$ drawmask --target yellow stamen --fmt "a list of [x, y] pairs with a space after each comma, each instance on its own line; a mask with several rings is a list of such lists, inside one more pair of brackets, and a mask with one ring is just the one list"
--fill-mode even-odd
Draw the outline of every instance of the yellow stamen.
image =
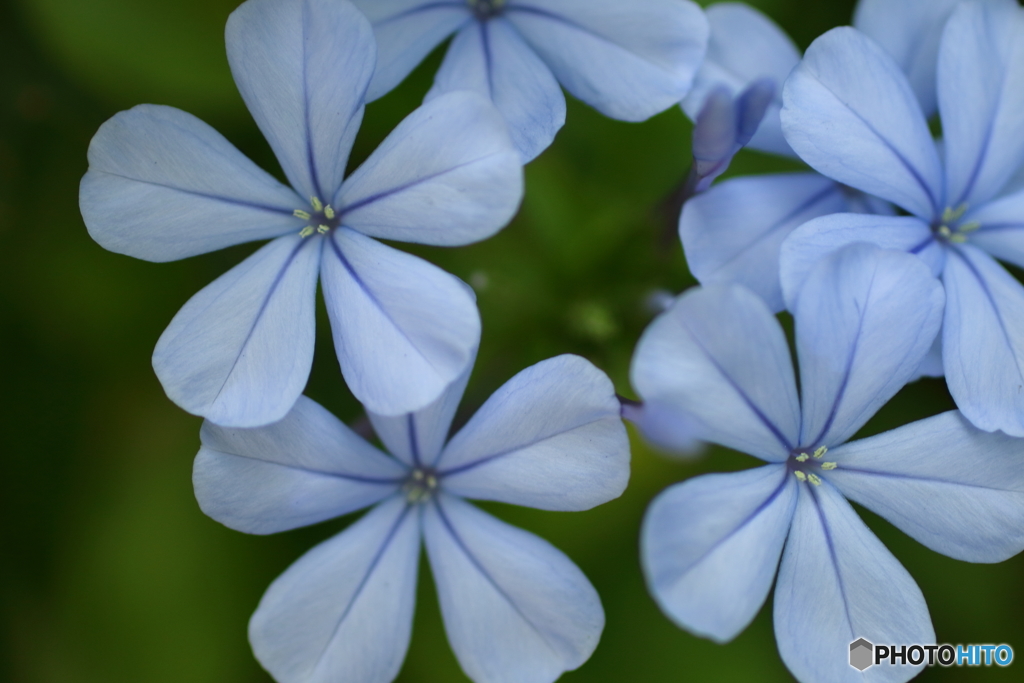
[[826, 446], [821, 446], [815, 450], [813, 456], [815, 459], [819, 459], [825, 455], [828, 450]]
[[314, 233], [314, 228], [311, 226], [305, 226], [300, 232], [299, 234], [302, 239], [308, 237]]
[[317, 227], [317, 231], [321, 234], [327, 234], [330, 230], [330, 228], [326, 225], [321, 224]]
[[324, 208], [322, 203], [317, 196], [310, 197], [310, 202], [315, 212], [321, 212]]
[[820, 466], [824, 470], [833, 470], [837, 468], [837, 462], [825, 462]]
[[299, 209], [293, 210], [293, 215], [298, 218], [305, 220], [309, 220], [311, 218], [311, 214], [309, 212]]
[[333, 219], [335, 216], [335, 212], [333, 208], [329, 205], [324, 207], [324, 214], [327, 219]]
[[794, 474], [799, 481], [803, 482], [807, 480], [807, 476], [804, 472], [797, 470], [798, 471], [794, 471]]
[[806, 453], [802, 453], [801, 455], [795, 457], [795, 460], [802, 463], [808, 461], [809, 457]]
[[818, 476], [814, 474], [810, 474], [807, 479], [816, 486], [821, 486], [822, 480]]

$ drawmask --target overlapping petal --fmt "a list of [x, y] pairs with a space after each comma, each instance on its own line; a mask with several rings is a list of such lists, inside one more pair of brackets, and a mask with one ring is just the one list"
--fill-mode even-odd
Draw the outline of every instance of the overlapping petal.
[[829, 459], [838, 462], [838, 468], [824, 474], [845, 496], [884, 517], [912, 537], [938, 552], [969, 562], [1000, 562], [1024, 550], [1024, 444], [1020, 439], [977, 429], [957, 411], [949, 411], [876, 436], [851, 443], [829, 453]]
[[565, 119], [565, 100], [557, 81], [549, 68], [505, 19], [498, 17], [485, 22], [473, 21], [456, 35], [435, 78], [434, 86], [427, 94], [427, 100], [457, 90], [470, 90], [490, 99], [501, 113], [508, 126], [510, 135], [524, 162], [530, 161], [550, 145]]
[[378, 48], [376, 69], [365, 98], [370, 102], [393, 90], [438, 44], [462, 26], [473, 19], [467, 3], [461, 0], [352, 0], [353, 4], [363, 12], [372, 24]]
[[916, 98], [899, 66], [873, 41], [851, 27], [839, 27], [816, 39], [785, 85], [781, 118], [787, 141], [802, 159], [824, 175], [873, 195], [886, 199], [927, 220], [941, 212], [944, 207], [941, 168], [935, 146]]
[[759, 150], [790, 156], [796, 156], [783, 137], [779, 114], [781, 107], [781, 88], [787, 77], [800, 60], [800, 53], [792, 41], [778, 26], [762, 13], [748, 5], [732, 2], [712, 4], [706, 11], [710, 32], [707, 54], [694, 80], [693, 88], [681, 104], [691, 119], [695, 119], [710, 92], [716, 87], [725, 86], [735, 95], [760, 78], [771, 78], [777, 89], [777, 98], [769, 107], [756, 133], [747, 146]]
[[964, 221], [976, 221], [982, 226], [976, 233], [970, 236], [971, 243], [983, 249], [995, 257], [1012, 263], [1020, 267], [1024, 267], [1024, 189], [986, 203], [976, 210], [967, 212]]
[[641, 536], [641, 557], [650, 590], [663, 610], [682, 627], [720, 642], [729, 641], [750, 623], [764, 602], [771, 587], [797, 499], [797, 480], [781, 465], [770, 465], [753, 470], [697, 477], [667, 489], [652, 502], [645, 516]]
[[896, 250], [914, 254], [924, 262], [935, 276], [940, 275], [945, 263], [945, 250], [926, 223], [915, 217], [866, 215], [860, 214], [839, 213], [815, 218], [794, 229], [781, 245], [779, 263], [779, 276], [786, 306], [791, 308], [810, 272], [821, 259], [853, 243], [860, 242], [872, 244], [884, 249]]
[[684, 458], [699, 455], [703, 448], [701, 437], [701, 426], [699, 421], [670, 404], [663, 404], [656, 400], [649, 399], [639, 404], [626, 403], [622, 407], [622, 415], [625, 420], [633, 423], [640, 431], [646, 441], [669, 454]]
[[438, 399], [424, 408], [412, 413], [390, 416], [367, 412], [376, 433], [391, 453], [410, 466], [434, 466], [448, 437], [452, 422], [471, 374], [473, 363], [472, 359], [464, 373], [447, 387]]
[[943, 276], [947, 294], [947, 301], [943, 331], [943, 348], [947, 385], [958, 407], [971, 422], [985, 431], [1001, 430], [1013, 436], [1024, 436], [1024, 338], [1024, 288], [1017, 280], [985, 253], [967, 244], [951, 250]]
[[782, 310], [785, 306], [779, 282], [779, 249], [783, 241], [794, 228], [811, 219], [845, 210], [846, 203], [838, 184], [818, 174], [806, 173], [740, 177], [726, 180], [687, 202], [680, 218], [679, 231], [690, 270], [702, 284], [734, 283], [744, 285], [762, 297], [773, 311]]
[[783, 461], [796, 445], [799, 434], [799, 406], [788, 346], [778, 323], [763, 301], [750, 291], [736, 285], [715, 285], [685, 293], [647, 328], [638, 344], [632, 361], [631, 381], [643, 400], [654, 400], [666, 406], [676, 406], [683, 412], [701, 421], [703, 438], [772, 461]]
[[465, 497], [494, 500], [551, 510], [585, 510], [620, 496], [629, 478], [629, 444], [613, 386], [606, 375], [580, 356], [564, 355], [543, 361], [522, 371], [495, 392], [445, 448], [437, 465], [447, 491]]
[[334, 201], [334, 206], [340, 209], [342, 225], [374, 237], [447, 246], [464, 244], [489, 237], [507, 224], [517, 210], [523, 194], [523, 175], [519, 155], [509, 139], [505, 124], [498, 112], [483, 98], [471, 93], [459, 92], [434, 99], [416, 110], [395, 129], [356, 172], [346, 180]]
[[317, 403], [302, 396], [284, 419], [263, 427], [252, 429], [225, 428], [206, 421], [201, 432], [202, 446], [194, 462], [193, 481], [196, 497], [204, 513], [231, 528], [248, 533], [272, 533], [320, 522], [378, 502], [397, 490], [406, 473], [404, 467], [368, 444]]
[[407, 650], [411, 631], [420, 543], [419, 512], [406, 504], [403, 497], [394, 497], [377, 507], [340, 534], [310, 550], [271, 584], [249, 622], [249, 638], [258, 661], [281, 683], [390, 683], [397, 675]]
[[1024, 117], [1019, 116], [1024, 106], [1024, 10], [1016, 3], [965, 3], [952, 13], [943, 35], [938, 64], [938, 96], [942, 122], [945, 154], [947, 203], [952, 207], [981, 204], [996, 196], [1024, 161]]
[[[936, 66], [938, 59], [940, 41], [946, 21], [961, 0], [859, 0], [855, 12], [853, 25], [881, 45], [894, 59], [906, 75], [926, 115], [931, 116], [937, 109], [936, 87]], [[1016, 4], [1014, 0], [974, 0], [982, 3], [1007, 5]]]
[[247, 427], [262, 425], [284, 418], [303, 391], [312, 365], [315, 321], [315, 295], [321, 243], [318, 239], [303, 240], [297, 234], [275, 239], [193, 296], [179, 311], [159, 339], [153, 355], [153, 366], [169, 398], [181, 407], [221, 425]]
[[289, 3], [276, 0], [248, 0], [232, 13], [226, 27], [227, 52], [234, 79], [245, 102], [274, 151], [292, 186], [306, 198], [316, 196], [325, 202], [340, 188], [351, 147], [362, 118], [365, 92], [375, 69], [376, 49], [372, 29], [365, 17], [347, 0], [297, 0]]
[[465, 673], [476, 683], [551, 683], [564, 672], [583, 665], [595, 648], [604, 625], [604, 616], [597, 593], [580, 570], [564, 554], [540, 538], [495, 519], [459, 499], [442, 495], [424, 509], [424, 538], [449, 641]]
[[845, 248], [821, 260], [810, 273], [795, 302], [796, 342], [801, 373], [803, 419], [800, 445], [810, 447], [839, 445], [851, 437], [871, 416], [916, 374], [922, 360], [932, 345], [942, 322], [944, 298], [941, 284], [917, 257], [860, 243]]
[[459, 377], [471, 363], [480, 339], [480, 320], [472, 291], [460, 280], [417, 257], [401, 252], [344, 227], [331, 232], [323, 249], [322, 282], [340, 367], [350, 389], [369, 411], [385, 415], [397, 415], [417, 411], [436, 400], [450, 383]]
[[302, 228], [302, 222], [290, 214], [305, 203], [291, 190], [252, 163], [216, 131], [192, 115], [167, 106], [141, 105], [119, 113], [103, 124], [89, 145], [89, 168], [80, 185], [80, 207], [89, 233], [100, 245], [109, 250], [152, 261], [170, 261], [249, 241], [276, 237]]
[[858, 638], [881, 644], [930, 644], [936, 640], [922, 592], [908, 573], [857, 516], [848, 503], [828, 482], [817, 487], [803, 483], [780, 568], [774, 599], [774, 627], [780, 654], [792, 674], [802, 683], [829, 681], [848, 683], [903, 683], [917, 674], [923, 665], [892, 665], [872, 667], [861, 673], [849, 665], [849, 644]]
[[511, 0], [506, 9], [506, 16], [549, 67], [557, 79], [570, 93], [612, 118], [630, 121], [641, 121], [679, 102], [687, 93], [706, 50], [709, 30], [703, 12], [694, 2], [675, 0], [648, 0], [626, 4], [613, 0]]

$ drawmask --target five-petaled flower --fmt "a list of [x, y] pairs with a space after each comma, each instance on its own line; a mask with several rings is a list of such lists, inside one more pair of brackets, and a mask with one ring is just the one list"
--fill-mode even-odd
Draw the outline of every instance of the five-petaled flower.
[[946, 23], [938, 53], [936, 89], [943, 134], [940, 155], [915, 92], [896, 62], [875, 42], [853, 28], [836, 28], [816, 40], [785, 85], [782, 120], [787, 140], [807, 163], [830, 178], [891, 201], [911, 215], [887, 217], [840, 214], [818, 218], [797, 228], [781, 247], [780, 276], [784, 297], [792, 299], [814, 261], [849, 242], [864, 241], [917, 254], [944, 281], [947, 299], [941, 341], [942, 362], [949, 390], [963, 414], [981, 429], [1024, 435], [1024, 287], [991, 256], [1024, 266], [1024, 189], [1014, 175], [1024, 172], [1024, 10], [1013, 1], [959, 4]]
[[100, 127], [89, 148], [90, 167], [81, 184], [80, 207], [92, 237], [107, 249], [154, 261], [173, 260], [253, 240], [274, 239], [194, 296], [178, 313], [157, 344], [152, 363], [169, 397], [185, 409], [227, 426], [255, 426], [283, 418], [301, 394], [310, 371], [314, 347], [315, 292], [319, 273], [343, 375], [354, 395], [375, 412], [397, 414], [419, 409], [435, 400], [468, 367], [480, 337], [480, 321], [473, 294], [463, 282], [424, 261], [379, 243], [373, 237], [441, 245], [465, 244], [488, 237], [510, 221], [522, 197], [522, 167], [500, 115], [487, 100], [470, 93], [453, 93], [429, 102], [402, 122], [360, 168], [344, 179], [347, 160], [364, 111], [364, 94], [374, 71], [375, 49], [371, 25], [347, 0], [248, 0], [231, 15], [226, 30], [228, 57], [243, 99], [274, 151], [292, 187], [286, 187], [253, 164], [210, 127], [188, 114], [170, 107], [143, 105], [117, 115]]
[[564, 122], [566, 104], [559, 85], [612, 118], [639, 122], [678, 103], [686, 94], [706, 49], [708, 29], [702, 10], [690, 0], [374, 0], [352, 0], [372, 20], [381, 56], [368, 96], [371, 101], [391, 90], [440, 42], [455, 33], [427, 99], [455, 90], [472, 90], [490, 98], [508, 122], [513, 140], [527, 162], [549, 146]]
[[[848, 644], [861, 636], [875, 643], [933, 643], [934, 635], [925, 600], [913, 579], [857, 516], [845, 498], [863, 504], [930, 548], [953, 557], [974, 562], [997, 562], [1024, 550], [1024, 472], [1021, 440], [977, 429], [954, 410], [870, 438], [844, 443], [915, 373], [941, 322], [943, 290], [925, 265], [910, 255], [857, 243], [824, 258], [811, 271], [793, 307], [802, 392], [799, 399], [784, 333], [763, 300], [739, 285], [717, 285], [685, 294], [643, 334], [633, 361], [632, 378], [639, 395], [698, 420], [705, 439], [758, 456], [769, 464], [749, 471], [700, 476], [667, 489], [652, 502], [644, 521], [640, 549], [649, 587], [662, 609], [682, 627], [719, 641], [731, 640], [751, 621], [766, 598], [778, 568], [774, 605], [775, 634], [782, 659], [802, 683], [864, 680], [847, 663]], [[908, 681], [921, 667], [908, 666], [880, 673], [888, 681]]]
[[604, 616], [597, 593], [574, 563], [543, 539], [494, 519], [463, 500], [464, 496], [553, 510], [584, 510], [618, 497], [629, 477], [629, 446], [613, 387], [606, 376], [583, 358], [566, 355], [543, 361], [519, 373], [496, 392], [446, 445], [445, 440], [469, 372], [435, 403], [420, 411], [390, 418], [369, 413], [377, 434], [395, 457], [389, 457], [361, 439], [316, 403], [303, 396], [284, 420], [258, 429], [229, 429], [205, 422], [194, 470], [196, 496], [205, 513], [232, 528], [251, 533], [271, 533], [318, 522], [376, 503], [372, 510], [340, 534], [309, 551], [271, 585], [250, 622], [249, 635], [257, 658], [280, 683], [386, 683], [397, 675], [410, 639], [421, 535], [436, 583], [448, 638], [465, 673], [477, 683], [547, 683], [590, 658], [604, 626]]

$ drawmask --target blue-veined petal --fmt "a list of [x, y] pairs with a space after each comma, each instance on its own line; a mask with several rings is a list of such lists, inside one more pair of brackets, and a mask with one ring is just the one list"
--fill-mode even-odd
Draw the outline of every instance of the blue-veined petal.
[[710, 91], [724, 85], [735, 95], [760, 78], [770, 77], [776, 85], [776, 99], [766, 112], [759, 128], [747, 146], [751, 148], [788, 156], [796, 156], [783, 137], [780, 118], [782, 84], [800, 60], [800, 53], [789, 37], [773, 22], [759, 11], [745, 4], [730, 2], [712, 4], [706, 11], [710, 32], [707, 55], [696, 75], [692, 89], [681, 104], [690, 119], [695, 119]]
[[1024, 550], [1024, 442], [1018, 438], [978, 430], [957, 411], [949, 411], [870, 438], [853, 442], [828, 453], [828, 459], [837, 462], [838, 468], [822, 474], [847, 497], [880, 515], [923, 544], [936, 551], [969, 562], [1000, 562]]
[[983, 4], [965, 3], [952, 14], [943, 35], [938, 64], [938, 96], [943, 130], [947, 204], [952, 207], [979, 205], [996, 196], [1024, 161], [1024, 118], [1020, 115], [1024, 106], [1024, 10], [1016, 3]]
[[846, 204], [842, 191], [836, 183], [816, 173], [740, 177], [729, 179], [696, 196], [686, 203], [680, 218], [679, 231], [690, 270], [702, 284], [733, 283], [744, 285], [762, 297], [773, 311], [785, 308], [779, 281], [779, 251], [781, 243], [794, 228], [813, 218], [845, 210]]
[[877, 644], [930, 644], [936, 641], [924, 597], [912, 577], [859, 518], [842, 496], [827, 482], [822, 485], [801, 484], [799, 498], [780, 568], [774, 598], [774, 624], [776, 639], [782, 659], [800, 683], [903, 683], [918, 674], [923, 665], [890, 665], [873, 667], [861, 673], [849, 665], [849, 644], [860, 637]]
[[702, 432], [705, 439], [773, 461], [784, 460], [797, 444], [799, 433], [799, 406], [788, 346], [780, 326], [763, 301], [749, 290], [736, 285], [715, 285], [685, 292], [645, 330], [635, 350], [631, 368], [631, 381], [643, 400], [653, 400], [665, 406], [677, 406], [682, 413], [696, 417], [703, 425]]
[[366, 96], [368, 102], [379, 98], [393, 89], [440, 43], [463, 25], [474, 20], [466, 0], [352, 0], [353, 4], [363, 12], [372, 24], [378, 49], [376, 68]]
[[975, 221], [981, 225], [980, 229], [968, 238], [971, 243], [983, 249], [995, 257], [1012, 263], [1020, 267], [1024, 267], [1024, 188], [1013, 193], [986, 203], [976, 210], [968, 211], [963, 220], [969, 222]]
[[959, 247], [949, 255], [943, 277], [947, 294], [946, 314], [943, 330], [943, 348], [947, 385], [958, 407], [971, 422], [985, 431], [1001, 430], [1013, 436], [1024, 437], [1024, 344], [1024, 287], [1009, 273], [983, 252], [967, 244]]
[[918, 258], [907, 254], [858, 242], [822, 259], [812, 270], [795, 300], [794, 314], [801, 379], [802, 408], [801, 447], [834, 446], [846, 441], [890, 398], [914, 376], [941, 326], [944, 297], [941, 284]]
[[584, 510], [620, 496], [629, 479], [629, 443], [613, 385], [606, 375], [580, 356], [563, 355], [537, 363], [519, 373], [497, 390], [446, 446], [437, 464], [445, 489], [458, 496], [499, 501], [551, 510]]
[[797, 498], [797, 481], [782, 464], [735, 473], [703, 475], [671, 487], [654, 499], [645, 516], [641, 533], [641, 557], [649, 588], [661, 608], [681, 627], [719, 642], [728, 642], [748, 625], [763, 604], [772, 585]]
[[943, 211], [942, 172], [935, 146], [916, 98], [905, 77], [891, 57], [866, 36], [849, 27], [839, 27], [830, 31], [814, 41], [784, 87], [781, 119], [787, 141], [804, 161], [820, 172], [840, 182], [893, 202], [912, 213], [929, 220]]
[[498, 109], [507, 124], [513, 143], [520, 152], [523, 164], [533, 159], [549, 146], [565, 120], [565, 100], [562, 91], [550, 70], [507, 21], [500, 17], [484, 22], [473, 21], [455, 36], [435, 77], [434, 85], [427, 95], [427, 100], [457, 90], [470, 90], [490, 99]]
[[595, 648], [605, 622], [598, 594], [577, 566], [559, 550], [541, 538], [500, 521], [456, 497], [441, 495], [424, 509], [424, 538], [449, 641], [466, 675], [477, 683], [551, 683], [564, 671], [575, 669], [587, 660]]
[[864, 242], [883, 248], [913, 253], [925, 262], [935, 277], [940, 275], [945, 262], [945, 248], [934, 236], [929, 226], [918, 218], [905, 216], [888, 216], [842, 213], [818, 217], [794, 229], [781, 245], [779, 263], [782, 294], [787, 307], [791, 308], [811, 269], [823, 258], [850, 244]]
[[344, 225], [373, 237], [448, 246], [465, 244], [489, 237], [507, 224], [517, 210], [523, 194], [523, 175], [519, 155], [509, 139], [506, 127], [500, 115], [488, 101], [472, 93], [460, 92], [440, 97], [422, 106], [403, 121], [352, 176], [346, 180], [335, 200]]
[[340, 187], [351, 147], [362, 119], [365, 92], [374, 71], [376, 50], [372, 29], [363, 15], [348, 0], [248, 0], [229, 16], [226, 32], [228, 58], [236, 84], [248, 108], [273, 149], [293, 187], [306, 198], [315, 196], [325, 203]]
[[323, 250], [322, 283], [336, 350], [345, 380], [353, 393], [371, 413], [397, 415], [416, 411], [430, 404], [471, 365], [480, 339], [480, 320], [472, 290], [460, 280], [419, 258], [394, 249], [359, 233], [342, 227], [331, 233]]
[[367, 443], [316, 402], [302, 396], [284, 419], [266, 426], [252, 429], [225, 428], [206, 421], [201, 430], [202, 446], [194, 461], [193, 478], [196, 497], [204, 513], [231, 528], [248, 533], [268, 534], [320, 522], [378, 502], [398, 489], [407, 472], [406, 468]]
[[253, 427], [280, 420], [287, 414], [304, 389], [312, 363], [314, 344], [316, 282], [322, 244], [320, 238], [302, 239], [297, 234], [272, 241], [196, 294], [184, 305], [158, 340], [153, 356], [153, 366], [169, 398], [184, 409], [224, 426]]
[[100, 245], [109, 250], [152, 261], [170, 261], [248, 241], [274, 237], [303, 228], [304, 223], [291, 214], [306, 202], [250, 161], [216, 131], [192, 115], [167, 106], [140, 105], [116, 115], [102, 125], [89, 146], [89, 168], [80, 185], [80, 207], [89, 233]]
[[437, 400], [416, 412], [390, 416], [367, 412], [376, 433], [391, 453], [410, 466], [433, 466], [441, 452], [449, 433], [453, 419], [471, 374], [473, 366], [472, 359], [463, 374], [448, 386]]
[[[936, 64], [938, 60], [939, 46], [945, 24], [960, 0], [859, 0], [855, 12], [853, 24], [856, 28], [872, 38], [890, 54], [906, 75], [927, 117], [934, 114], [937, 106], [936, 91]], [[975, 0], [992, 4], [1016, 4], [1016, 0]]]
[[311, 549], [271, 584], [249, 622], [249, 637], [256, 658], [278, 683], [390, 683], [397, 675], [408, 647], [412, 623], [420, 543], [420, 526], [418, 510], [407, 505], [403, 496], [396, 496], [379, 505], [343, 532]]
[[630, 121], [642, 121], [679, 102], [687, 94], [706, 51], [709, 29], [702, 10], [693, 2], [677, 0], [648, 0], [624, 4], [616, 0], [512, 0], [506, 10], [506, 15], [550, 68], [558, 80], [570, 93], [612, 118]]

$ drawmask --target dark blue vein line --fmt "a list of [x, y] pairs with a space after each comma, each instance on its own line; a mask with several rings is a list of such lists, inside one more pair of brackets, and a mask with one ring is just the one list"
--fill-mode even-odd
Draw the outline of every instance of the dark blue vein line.
[[493, 102], [494, 98], [493, 58], [490, 42], [490, 37], [488, 32], [489, 22], [483, 20], [480, 24], [481, 47], [484, 55], [484, 61], [487, 79], [489, 99]]
[[167, 189], [176, 192], [211, 200], [220, 201], [225, 203], [267, 212], [276, 213], [293, 218], [293, 209], [269, 206], [192, 190], [177, 187], [158, 182], [139, 179], [103, 170], [90, 169], [91, 172], [98, 173], [134, 182]]
[[454, 1], [450, 2], [432, 2], [410, 8], [380, 20], [374, 24], [375, 27], [399, 20], [420, 13], [432, 10], [449, 8], [458, 9], [462, 8], [466, 10], [468, 20], [472, 20], [472, 16], [468, 7], [464, 2]]
[[543, 633], [527, 616], [516, 603], [495, 580], [477, 558], [469, 549], [450, 521], [441, 504], [440, 499], [434, 497], [433, 502], [444, 525], [453, 539], [470, 562], [495, 590], [512, 608], [524, 621], [529, 627], [535, 631], [546, 646], [551, 647]]
[[302, 14], [302, 75], [303, 97], [303, 117], [305, 130], [307, 161], [309, 166], [311, 183], [317, 198], [328, 204], [332, 198], [325, 194], [319, 180], [312, 137], [313, 133], [310, 116], [311, 103], [309, 95], [307, 46], [308, 40], [308, 27], [309, 15], [307, 2], [303, 1]]
[[381, 559], [412, 507], [407, 504], [389, 531], [380, 547], [377, 551], [365, 573], [339, 619], [336, 623], [320, 654], [317, 658], [314, 668], [318, 667], [331, 644], [335, 638], [342, 624], [346, 619]]
[[421, 468], [423, 464], [421, 459], [414, 413], [408, 413], [407, 418], [408, 436], [410, 444], [410, 451], [414, 463], [417, 468]]
[[244, 354], [245, 350], [261, 320], [264, 313], [270, 301], [283, 279], [285, 274], [298, 254], [306, 244], [313, 243], [314, 240], [300, 239], [278, 272], [261, 304], [259, 309], [233, 363], [216, 395], [210, 403], [215, 403], [226, 386], [239, 361]]
[[924, 482], [930, 483], [981, 489], [991, 491], [1024, 494], [1024, 491], [970, 483], [916, 475], [881, 471], [847, 466], [840, 462], [835, 472], [848, 472], [862, 475]]
[[931, 235], [924, 240], [910, 249], [908, 253], [914, 254], [916, 255], [920, 253], [936, 239], [934, 235]]
[[844, 615], [850, 631], [850, 638], [855, 637], [855, 633], [844, 583], [839, 564], [831, 532], [814, 488], [809, 483], [804, 483], [811, 497], [816, 509], [826, 541], [827, 548], [835, 571], [838, 586], [844, 609]]
[[258, 461], [282, 467], [286, 469], [317, 475], [343, 479], [373, 485], [396, 485], [404, 481], [404, 476], [397, 476], [392, 478], [376, 477], [312, 469], [298, 464], [287, 464], [262, 458], [246, 455], [211, 447], [205, 447], [209, 450], [224, 455]]

